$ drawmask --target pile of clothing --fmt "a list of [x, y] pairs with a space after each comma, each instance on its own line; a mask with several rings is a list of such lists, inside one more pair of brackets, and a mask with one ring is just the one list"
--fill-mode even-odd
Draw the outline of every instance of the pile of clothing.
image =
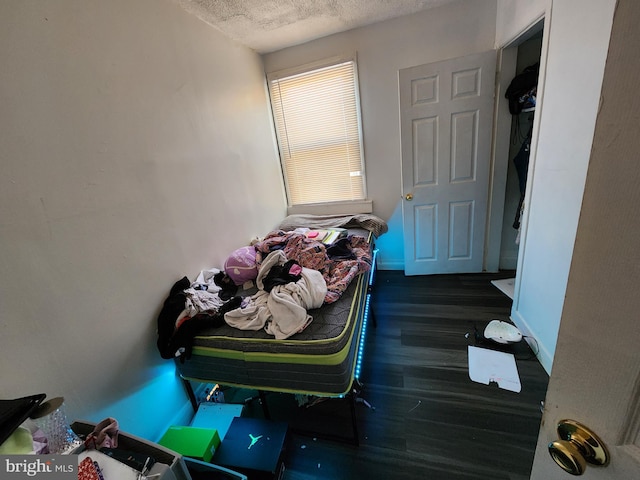
[[259, 291], [250, 297], [245, 305], [226, 313], [224, 318], [228, 325], [245, 330], [258, 330], [263, 328], [277, 339], [285, 339], [303, 330], [312, 320], [312, 316], [308, 314], [307, 310], [318, 308], [323, 304], [327, 290], [327, 285], [322, 275], [319, 271], [303, 267], [295, 260], [288, 260], [282, 250], [277, 250], [268, 255], [261, 265], [256, 282]]
[[[279, 231], [272, 232], [252, 246], [242, 247], [231, 254], [225, 263], [224, 270], [214, 269], [202, 271], [194, 283], [185, 276], [173, 285], [157, 319], [157, 346], [163, 359], [190, 358], [193, 338], [203, 330], [227, 325], [244, 330], [264, 330], [277, 339], [286, 339], [305, 329], [313, 319], [307, 311], [338, 300], [353, 279], [359, 274], [370, 270], [372, 261], [369, 244], [363, 237], [350, 235], [329, 246], [296, 232]], [[257, 289], [243, 290], [238, 295], [238, 288], [256, 285]]]
[[[228, 281], [223, 272], [213, 269], [200, 274], [197, 280], [193, 283], [185, 276], [174, 284], [164, 303], [157, 320], [157, 332], [158, 336], [157, 345], [162, 358], [168, 359], [176, 357], [189, 358], [191, 354], [191, 346], [193, 337], [201, 330], [208, 327], [217, 327], [224, 324], [224, 314], [228, 311], [239, 307], [242, 302], [242, 298], [238, 296], [229, 296], [229, 292], [234, 292], [238, 289]], [[221, 282], [219, 286], [215, 281]]]

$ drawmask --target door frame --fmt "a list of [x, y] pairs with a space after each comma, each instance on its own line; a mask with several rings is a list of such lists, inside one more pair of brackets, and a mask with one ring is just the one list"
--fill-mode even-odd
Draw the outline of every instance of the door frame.
[[[504, 92], [515, 75], [518, 46], [542, 30], [542, 43], [540, 55], [540, 63], [536, 102], [536, 113], [533, 120], [527, 181], [520, 227], [519, 245], [514, 286], [511, 318], [530, 344], [539, 340], [526, 322], [520, 321], [518, 316], [512, 314], [518, 311], [522, 278], [522, 266], [527, 239], [532, 187], [535, 169], [542, 109], [543, 109], [550, 22], [550, 11], [545, 11], [504, 44], [498, 47], [494, 119], [488, 213], [486, 229], [484, 260], [484, 271], [497, 272], [499, 267], [506, 187], [512, 117], [508, 108], [508, 101], [504, 96]], [[548, 372], [553, 359], [552, 354], [543, 348], [538, 348], [538, 360]]]
[[[549, 21], [545, 22], [545, 14], [542, 14], [502, 46], [498, 46], [496, 76], [494, 118], [488, 212], [487, 220], [483, 270], [490, 272], [497, 272], [499, 268], [507, 176], [512, 117], [508, 107], [508, 101], [503, 95], [516, 73], [517, 50], [520, 45], [541, 31], [543, 32], [540, 66], [539, 81], [537, 88], [536, 111], [533, 122], [532, 140], [530, 149], [529, 172], [534, 171], [535, 155], [537, 148], [540, 116], [539, 111], [542, 107], [548, 45], [548, 35]], [[519, 286], [518, 271], [520, 271], [521, 253], [525, 247], [526, 231], [530, 198], [528, 194], [531, 190], [529, 183], [533, 175], [529, 173], [524, 202], [524, 211], [521, 221], [521, 230], [514, 296], [514, 306]]]

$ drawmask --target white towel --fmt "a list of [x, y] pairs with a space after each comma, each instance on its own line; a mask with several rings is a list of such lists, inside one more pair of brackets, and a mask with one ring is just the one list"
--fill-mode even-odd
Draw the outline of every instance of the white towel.
[[278, 250], [269, 254], [262, 264], [255, 283], [261, 290], [252, 296], [247, 306], [226, 313], [224, 318], [228, 325], [236, 328], [248, 330], [256, 330], [263, 328], [277, 339], [285, 339], [303, 330], [312, 320], [312, 316], [308, 314], [306, 310], [321, 307], [328, 289], [321, 273], [315, 270], [303, 268], [300, 280], [283, 285], [276, 285], [269, 294], [263, 290], [263, 280], [273, 266], [285, 264], [287, 260], [283, 252]]

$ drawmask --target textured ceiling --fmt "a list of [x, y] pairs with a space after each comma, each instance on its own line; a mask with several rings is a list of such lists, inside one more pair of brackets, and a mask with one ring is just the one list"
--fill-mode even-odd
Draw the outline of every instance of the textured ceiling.
[[228, 37], [261, 53], [267, 53], [325, 36], [388, 19], [405, 15], [453, 2], [458, 0], [174, 0], [186, 10], [219, 30]]

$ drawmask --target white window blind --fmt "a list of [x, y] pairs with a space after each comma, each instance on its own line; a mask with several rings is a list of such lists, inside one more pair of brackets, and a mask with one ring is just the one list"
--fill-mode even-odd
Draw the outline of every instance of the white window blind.
[[269, 80], [270, 93], [284, 176], [290, 205], [344, 201], [363, 200], [366, 194], [362, 152], [358, 94], [356, 76], [356, 66], [354, 60], [298, 74]]

